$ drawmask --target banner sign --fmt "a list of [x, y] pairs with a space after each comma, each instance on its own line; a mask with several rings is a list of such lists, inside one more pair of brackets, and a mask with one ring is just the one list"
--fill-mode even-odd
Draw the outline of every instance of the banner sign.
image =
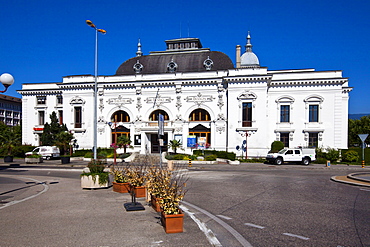
[[189, 135], [187, 138], [187, 147], [194, 148], [196, 147], [196, 136], [194, 135]]

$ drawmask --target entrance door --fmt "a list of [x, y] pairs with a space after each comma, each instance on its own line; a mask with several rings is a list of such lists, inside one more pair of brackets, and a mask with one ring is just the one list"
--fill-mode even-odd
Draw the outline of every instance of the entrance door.
[[[151, 134], [151, 153], [160, 153], [160, 149], [159, 142], [158, 134]], [[169, 134], [165, 133], [164, 138], [164, 146], [162, 146], [162, 152], [166, 152], [168, 148], [167, 146], [168, 144], [168, 135]]]

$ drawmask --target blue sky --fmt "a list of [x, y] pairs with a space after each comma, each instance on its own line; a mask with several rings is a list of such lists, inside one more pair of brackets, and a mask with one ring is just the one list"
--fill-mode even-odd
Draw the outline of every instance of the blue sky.
[[107, 30], [107, 35], [99, 35], [99, 75], [113, 75], [121, 63], [134, 56], [137, 49], [137, 42], [140, 37], [144, 56], [151, 51], [165, 50], [164, 40], [183, 37], [200, 37], [203, 46], [215, 51], [225, 52], [235, 62], [235, 46], [239, 44], [244, 48], [247, 32], [251, 31], [253, 50], [259, 58], [260, 64], [272, 70], [287, 69], [314, 68], [318, 70], [343, 70], [343, 76], [349, 78], [349, 85], [355, 89], [350, 93], [350, 113], [370, 113], [370, 44], [370, 0], [320, 0], [300, 1], [280, 0], [250, 1], [246, 0], [178, 1], [74, 0], [0, 0], [1, 11], [0, 18], [1, 35], [0, 42], [0, 73], [11, 73], [15, 79], [15, 84], [8, 89], [7, 95], [22, 97], [15, 91], [21, 89], [22, 83], [39, 82], [62, 82], [62, 76], [86, 74], [94, 74], [94, 50], [95, 34], [93, 29], [86, 25], [85, 20], [90, 19], [100, 28]]

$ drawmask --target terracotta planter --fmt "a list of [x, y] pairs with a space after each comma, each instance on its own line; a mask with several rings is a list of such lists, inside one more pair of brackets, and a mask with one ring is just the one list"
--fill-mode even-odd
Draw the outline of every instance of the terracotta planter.
[[113, 182], [113, 190], [114, 192], [125, 193], [129, 193], [130, 189], [130, 187], [129, 183], [123, 183]]
[[180, 210], [180, 214], [172, 215], [166, 215], [162, 210], [161, 215], [161, 221], [166, 233], [179, 233], [183, 232], [183, 219], [184, 215]]
[[130, 192], [133, 189], [135, 193], [135, 197], [137, 198], [141, 198], [146, 197], [146, 187], [144, 186], [138, 186], [136, 187], [130, 186]]
[[155, 197], [157, 196], [151, 195], [151, 205], [153, 209], [157, 212], [160, 212], [161, 210], [159, 201], [162, 199], [160, 198]]

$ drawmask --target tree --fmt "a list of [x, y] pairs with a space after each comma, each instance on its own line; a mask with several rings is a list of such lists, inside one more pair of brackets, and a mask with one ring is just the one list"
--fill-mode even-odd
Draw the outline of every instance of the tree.
[[369, 135], [365, 142], [369, 143], [370, 137], [370, 115], [366, 116], [364, 116], [357, 120], [349, 119], [348, 124], [348, 140], [349, 146], [361, 145], [361, 141], [359, 137], [358, 138], [358, 134], [369, 134]]
[[182, 145], [182, 143], [178, 140], [170, 140], [168, 146], [169, 147], [173, 149], [175, 154], [177, 154], [177, 149], [181, 147]]
[[124, 153], [126, 153], [127, 146], [128, 147], [130, 147], [131, 141], [126, 135], [122, 135], [117, 138], [117, 146], [121, 148], [122, 146], [124, 149]]
[[57, 139], [57, 135], [62, 132], [68, 131], [68, 130], [65, 124], [64, 125], [60, 125], [55, 111], [54, 110], [50, 116], [50, 125], [47, 121], [44, 125], [44, 129], [42, 134], [40, 138], [40, 142], [45, 146], [52, 146], [56, 145]]
[[55, 145], [59, 147], [61, 151], [62, 155], [64, 155], [68, 153], [69, 151], [70, 145], [72, 141], [74, 138], [73, 134], [67, 131], [62, 131], [56, 135], [56, 140]]
[[21, 126], [7, 126], [2, 122], [0, 122], [0, 128], [1, 132], [0, 141], [2, 149], [3, 149], [5, 154], [10, 156], [14, 147], [19, 146], [22, 144], [22, 137]]

